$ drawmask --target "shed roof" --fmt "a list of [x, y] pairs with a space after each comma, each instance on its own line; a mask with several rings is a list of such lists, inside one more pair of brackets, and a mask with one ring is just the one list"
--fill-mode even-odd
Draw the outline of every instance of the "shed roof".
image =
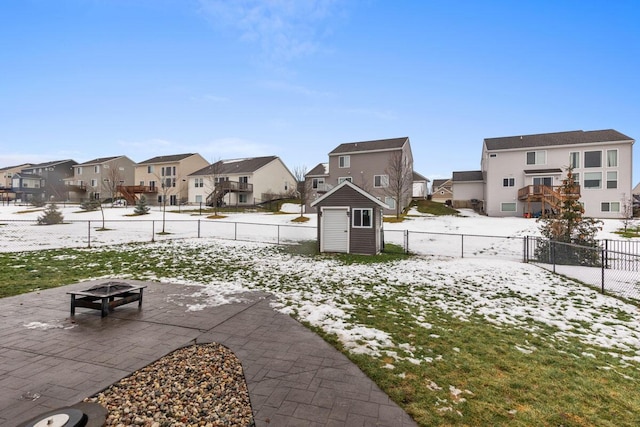
[[422, 175], [414, 171], [413, 172], [413, 180], [414, 182], [418, 181], [422, 181], [429, 182], [430, 180]]
[[346, 180], [341, 183], [311, 203], [310, 206], [313, 207], [322, 201], [326, 199], [343, 187], [347, 186], [353, 189], [376, 204], [385, 209], [391, 209], [388, 205], [383, 202], [349, 181]]
[[552, 133], [513, 136], [484, 139], [485, 146], [488, 151], [499, 150], [565, 145], [598, 143], [609, 142], [628, 141], [634, 143], [633, 139], [613, 129], [586, 131], [580, 130]]
[[401, 138], [396, 138], [376, 140], [355, 142], [341, 144], [329, 153], [329, 156], [333, 155], [349, 153], [372, 151], [391, 150], [401, 149], [405, 143], [409, 141], [409, 137], [399, 137]]

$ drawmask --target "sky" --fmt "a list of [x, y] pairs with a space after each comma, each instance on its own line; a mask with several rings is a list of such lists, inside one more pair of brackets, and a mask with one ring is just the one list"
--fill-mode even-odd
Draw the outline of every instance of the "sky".
[[[81, 162], [124, 154], [137, 163], [162, 154], [200, 153], [208, 161], [270, 155], [278, 155], [291, 170], [328, 161], [328, 153], [341, 143], [409, 136], [414, 158], [414, 170], [431, 179], [450, 177], [453, 171], [479, 170], [483, 138], [578, 130], [614, 129], [636, 140], [640, 135], [640, 78], [640, 4], [636, 1], [529, 1], [233, 0], [6, 0], [0, 12], [0, 167], [65, 159]], [[640, 179], [639, 149], [634, 150], [633, 183]]]

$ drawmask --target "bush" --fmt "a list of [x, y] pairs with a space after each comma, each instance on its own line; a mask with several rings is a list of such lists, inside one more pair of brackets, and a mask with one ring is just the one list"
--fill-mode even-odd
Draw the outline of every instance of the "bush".
[[137, 215], [144, 215], [149, 213], [150, 208], [147, 204], [147, 200], [145, 196], [141, 195], [139, 199], [137, 201], [134, 209], [134, 213]]
[[59, 224], [63, 223], [63, 216], [55, 203], [50, 203], [45, 209], [43, 214], [37, 220], [38, 224], [42, 225], [46, 225]]
[[94, 211], [99, 209], [101, 204], [99, 200], [92, 199], [82, 203], [80, 207], [84, 210], [87, 211]]

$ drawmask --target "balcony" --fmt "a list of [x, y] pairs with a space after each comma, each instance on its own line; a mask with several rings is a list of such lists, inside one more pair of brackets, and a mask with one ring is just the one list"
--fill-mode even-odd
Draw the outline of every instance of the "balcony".
[[223, 192], [246, 192], [248, 193], [253, 192], [253, 184], [240, 182], [230, 181], [221, 181], [216, 184], [216, 190]]

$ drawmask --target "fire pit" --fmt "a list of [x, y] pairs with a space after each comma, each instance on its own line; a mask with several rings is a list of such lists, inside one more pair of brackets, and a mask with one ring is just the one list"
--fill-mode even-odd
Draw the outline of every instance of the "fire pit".
[[84, 291], [72, 291], [67, 293], [71, 295], [71, 316], [75, 316], [75, 311], [76, 307], [81, 307], [95, 309], [101, 311], [101, 316], [104, 317], [116, 307], [136, 301], [138, 301], [138, 308], [142, 307], [143, 289], [147, 286], [132, 285], [121, 282], [112, 282], [108, 282], [96, 285]]

